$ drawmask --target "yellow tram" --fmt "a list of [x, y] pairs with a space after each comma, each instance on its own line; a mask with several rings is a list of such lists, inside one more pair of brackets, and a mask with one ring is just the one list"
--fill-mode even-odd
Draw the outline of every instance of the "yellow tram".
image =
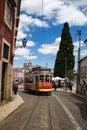
[[49, 72], [44, 72], [40, 71], [42, 72], [29, 72], [25, 73], [24, 80], [24, 88], [25, 92], [26, 90], [30, 91], [34, 91], [40, 93], [40, 92], [43, 93], [51, 93], [53, 89], [52, 86], [52, 80], [53, 74]]

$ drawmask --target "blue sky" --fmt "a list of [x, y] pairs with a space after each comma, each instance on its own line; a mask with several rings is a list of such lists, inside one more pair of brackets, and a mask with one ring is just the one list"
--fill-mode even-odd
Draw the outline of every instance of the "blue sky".
[[79, 38], [77, 34], [77, 30], [81, 30], [82, 34], [81, 37], [81, 58], [87, 56], [87, 47], [85, 43], [84, 45], [84, 40], [87, 39], [87, 0], [77, 0], [79, 1], [73, 0], [22, 0], [21, 3], [20, 20], [19, 24], [17, 40], [16, 44], [17, 46], [21, 46], [22, 44], [22, 39], [25, 38], [27, 39], [27, 44], [26, 48], [19, 48], [15, 50], [14, 65], [14, 67], [23, 67], [24, 62], [28, 62], [31, 61], [33, 65], [37, 65], [46, 66], [46, 65], [51, 68], [53, 68], [54, 67], [56, 55], [59, 48], [60, 43], [61, 39], [61, 35], [64, 23], [67, 22], [69, 23], [70, 31], [74, 47], [75, 63], [75, 70], [77, 67], [78, 52], [79, 42]]

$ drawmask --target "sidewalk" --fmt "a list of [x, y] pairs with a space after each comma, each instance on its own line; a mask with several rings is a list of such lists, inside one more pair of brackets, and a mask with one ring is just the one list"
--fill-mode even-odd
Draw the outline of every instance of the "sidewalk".
[[0, 106], [0, 121], [1, 121], [14, 111], [20, 106], [24, 103], [23, 99], [21, 98], [19, 94], [15, 95], [14, 94], [13, 100], [10, 102], [4, 104]]
[[57, 91], [67, 93], [73, 94], [82, 98], [86, 99], [87, 101], [87, 95], [84, 95], [76, 93], [76, 86], [73, 86], [72, 92], [68, 89], [66, 90], [62, 88], [57, 88]]

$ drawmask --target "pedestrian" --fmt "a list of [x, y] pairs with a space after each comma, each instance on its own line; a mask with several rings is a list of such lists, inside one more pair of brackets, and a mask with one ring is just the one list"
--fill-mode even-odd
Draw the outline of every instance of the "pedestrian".
[[61, 82], [61, 80], [58, 80], [58, 88], [61, 88], [62, 87]]
[[55, 84], [55, 91], [58, 87], [58, 81], [56, 79]]
[[69, 82], [68, 86], [71, 92], [72, 92], [72, 85], [73, 85], [69, 80]]
[[17, 94], [18, 90], [18, 80], [15, 80], [13, 83], [13, 91], [15, 95]]
[[55, 81], [52, 81], [52, 87], [55, 88]]

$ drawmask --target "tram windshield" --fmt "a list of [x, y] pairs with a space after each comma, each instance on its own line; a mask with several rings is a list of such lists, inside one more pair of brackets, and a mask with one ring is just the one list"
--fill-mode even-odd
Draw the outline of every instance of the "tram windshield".
[[52, 80], [52, 75], [45, 75], [45, 82], [51, 82]]
[[40, 81], [43, 82], [44, 82], [44, 75], [40, 75]]
[[51, 82], [52, 80], [52, 75], [39, 75], [39, 78], [37, 78], [41, 81], [39, 82]]

